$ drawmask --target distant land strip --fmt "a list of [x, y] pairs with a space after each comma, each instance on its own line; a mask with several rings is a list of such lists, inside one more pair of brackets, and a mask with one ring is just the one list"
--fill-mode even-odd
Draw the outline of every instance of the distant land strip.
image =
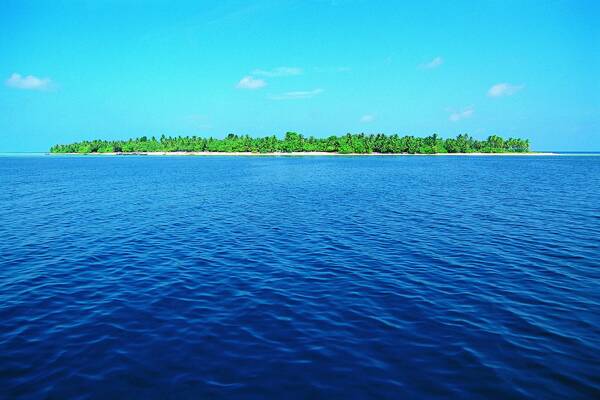
[[377, 134], [373, 135], [357, 134], [349, 134], [341, 136], [330, 136], [326, 138], [305, 137], [295, 132], [287, 132], [282, 140], [274, 135], [260, 138], [254, 138], [247, 135], [240, 136], [233, 134], [221, 139], [192, 136], [183, 136], [172, 137], [163, 135], [159, 138], [145, 136], [126, 140], [97, 140], [85, 141], [69, 144], [58, 144], [51, 147], [50, 153], [67, 154], [150, 154], [154, 155], [175, 154], [231, 154], [235, 155], [252, 154], [305, 154], [309, 153], [317, 155], [326, 154], [480, 154], [519, 154], [530, 153], [529, 139], [511, 138], [505, 139], [494, 134], [483, 140], [478, 140], [466, 134], [461, 134], [454, 138], [442, 138], [436, 134], [423, 137]]

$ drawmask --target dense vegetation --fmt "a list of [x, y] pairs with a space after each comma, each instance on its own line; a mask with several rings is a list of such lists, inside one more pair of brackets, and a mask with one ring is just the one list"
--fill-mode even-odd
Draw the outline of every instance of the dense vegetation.
[[164, 152], [184, 151], [189, 152], [252, 152], [259, 153], [282, 152], [336, 152], [344, 154], [355, 153], [403, 153], [420, 154], [480, 152], [491, 153], [514, 152], [529, 152], [529, 141], [516, 138], [504, 139], [496, 135], [490, 136], [485, 140], [477, 140], [466, 134], [459, 135], [455, 138], [444, 139], [435, 134], [424, 138], [414, 136], [349, 134], [340, 137], [334, 136], [323, 138], [305, 137], [294, 132], [287, 132], [283, 140], [273, 136], [258, 138], [253, 138], [247, 135], [241, 136], [231, 134], [222, 139], [195, 137], [168, 137], [163, 135], [159, 139], [143, 137], [134, 139], [113, 141], [95, 140], [63, 145], [56, 145], [51, 148], [51, 153], [59, 153]]

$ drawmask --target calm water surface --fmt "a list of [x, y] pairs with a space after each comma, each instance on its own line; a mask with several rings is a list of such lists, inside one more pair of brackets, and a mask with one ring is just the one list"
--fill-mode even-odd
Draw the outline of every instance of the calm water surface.
[[174, 399], [353, 398], [486, 398], [574, 399], [600, 398], [600, 157], [90, 157], [4, 157], [0, 162], [0, 398], [170, 398]]

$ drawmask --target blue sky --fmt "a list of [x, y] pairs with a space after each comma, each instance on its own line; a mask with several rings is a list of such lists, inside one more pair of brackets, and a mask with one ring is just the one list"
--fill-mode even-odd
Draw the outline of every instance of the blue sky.
[[263, 136], [293, 130], [307, 135], [322, 136], [352, 132], [453, 136], [466, 132], [480, 138], [493, 134], [531, 138], [534, 150], [600, 150], [600, 1], [419, 1], [409, 5], [399, 1], [315, 1], [271, 0], [249, 1], [3, 1], [0, 13], [0, 151], [45, 151], [53, 144], [96, 138], [110, 139], [149, 135], [190, 135], [222, 137], [230, 132]]

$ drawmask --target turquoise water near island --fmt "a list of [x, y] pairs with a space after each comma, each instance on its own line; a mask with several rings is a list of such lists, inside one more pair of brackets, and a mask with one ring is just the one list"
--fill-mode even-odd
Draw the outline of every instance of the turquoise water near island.
[[0, 398], [184, 398], [288, 399], [511, 398], [599, 398], [600, 390], [600, 157], [478, 157], [281, 157], [7, 156], [0, 158]]

